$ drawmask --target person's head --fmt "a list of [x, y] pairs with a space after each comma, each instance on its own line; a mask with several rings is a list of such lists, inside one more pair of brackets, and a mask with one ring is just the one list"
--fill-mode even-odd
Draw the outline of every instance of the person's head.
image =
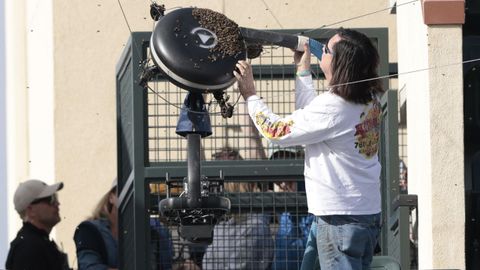
[[100, 200], [97, 204], [90, 219], [94, 220], [101, 219], [107, 219], [111, 222], [115, 222], [118, 215], [117, 200], [118, 202], [117, 191], [117, 178], [115, 178], [112, 183], [110, 188], [108, 192], [104, 194]]
[[[214, 153], [211, 157], [215, 160], [243, 160], [243, 157], [239, 154], [238, 150], [233, 149], [229, 147], [224, 147], [219, 150], [219, 151]], [[248, 183], [228, 182], [230, 183], [225, 183], [224, 186], [225, 191], [230, 192], [252, 192], [257, 191], [257, 185], [254, 183]]]
[[[367, 79], [377, 78], [378, 74], [379, 56], [377, 50], [371, 41], [366, 35], [354, 30], [340, 28], [332, 38], [325, 45], [320, 65], [333, 92], [346, 100], [351, 102], [365, 104], [372, 100], [372, 96], [384, 92], [380, 79], [369, 80]], [[350, 83], [362, 80], [368, 80], [364, 82]]]
[[21, 218], [24, 222], [28, 222], [39, 228], [50, 232], [53, 227], [60, 221], [59, 206], [60, 204], [56, 192], [64, 187], [62, 182], [51, 185], [49, 185], [39, 180], [32, 179], [21, 183], [16, 190], [14, 196], [14, 205]]
[[243, 160], [243, 157], [240, 155], [238, 150], [231, 148], [227, 146], [228, 147], [223, 147], [218, 151], [213, 154], [212, 155], [212, 159], [215, 160]]

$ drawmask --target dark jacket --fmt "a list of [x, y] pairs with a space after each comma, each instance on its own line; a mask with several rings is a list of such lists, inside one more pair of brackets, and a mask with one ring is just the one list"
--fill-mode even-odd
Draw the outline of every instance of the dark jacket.
[[[77, 253], [78, 267], [79, 270], [105, 270], [109, 268], [119, 268], [119, 253], [118, 242], [112, 235], [110, 229], [110, 222], [105, 219], [99, 219], [97, 220], [91, 220], [82, 222], [77, 228], [74, 235], [74, 239]], [[167, 228], [165, 227], [157, 220], [151, 219], [151, 240], [150, 244], [151, 256], [150, 269], [155, 270], [172, 270], [173, 245]]]
[[6, 263], [6, 269], [11, 270], [64, 270], [69, 269], [67, 255], [59, 250], [54, 241], [49, 239], [49, 235], [46, 231], [39, 229], [30, 223], [25, 222], [15, 238], [11, 243]]
[[74, 236], [77, 254], [78, 266], [78, 270], [106, 270], [109, 268], [118, 268], [118, 241], [113, 236], [110, 229], [110, 222], [105, 219], [100, 219], [96, 220], [90, 220], [82, 222], [76, 229]]

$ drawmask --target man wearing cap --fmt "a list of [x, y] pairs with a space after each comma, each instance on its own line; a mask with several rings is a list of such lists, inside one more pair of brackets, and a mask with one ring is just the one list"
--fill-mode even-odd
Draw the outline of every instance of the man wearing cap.
[[11, 270], [64, 270], [69, 269], [68, 262], [66, 254], [60, 251], [54, 241], [49, 239], [49, 234], [54, 226], [60, 221], [59, 208], [59, 204], [56, 192], [64, 187], [62, 182], [50, 185], [38, 180], [27, 180], [19, 185], [14, 195], [14, 205], [23, 222], [23, 226], [17, 234], [16, 238], [11, 243], [10, 248], [6, 263], [6, 269]]

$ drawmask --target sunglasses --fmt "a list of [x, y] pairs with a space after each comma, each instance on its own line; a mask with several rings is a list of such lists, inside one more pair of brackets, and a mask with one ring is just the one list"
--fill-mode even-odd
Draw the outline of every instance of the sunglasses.
[[58, 203], [58, 198], [56, 194], [54, 194], [48, 197], [40, 198], [33, 201], [32, 201], [31, 205], [32, 204], [46, 203], [50, 205], [54, 205], [54, 204]]
[[324, 54], [332, 54], [331, 50], [329, 49], [328, 44], [325, 44], [323, 48], [324, 48]]

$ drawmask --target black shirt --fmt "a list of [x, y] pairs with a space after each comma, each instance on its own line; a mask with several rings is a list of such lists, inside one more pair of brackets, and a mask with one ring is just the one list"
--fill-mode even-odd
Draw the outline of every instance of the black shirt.
[[66, 254], [60, 251], [54, 241], [49, 240], [49, 235], [46, 231], [39, 229], [30, 223], [26, 222], [17, 234], [16, 238], [11, 242], [6, 264], [6, 269], [11, 270], [65, 270], [69, 268]]

